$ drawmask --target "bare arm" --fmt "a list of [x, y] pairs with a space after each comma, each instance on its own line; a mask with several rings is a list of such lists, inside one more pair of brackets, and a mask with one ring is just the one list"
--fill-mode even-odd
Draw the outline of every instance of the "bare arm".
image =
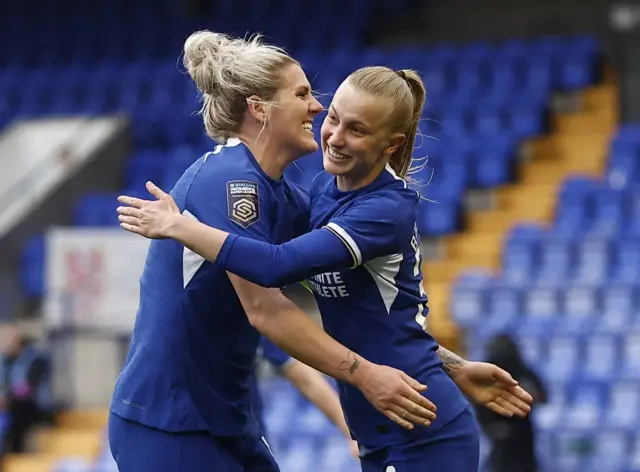
[[269, 289], [259, 286], [228, 273], [230, 279], [249, 318], [250, 323], [260, 332], [293, 357], [336, 379], [355, 386], [363, 379], [372, 364], [337, 342], [292, 302], [283, 295], [279, 289]]
[[293, 360], [294, 361], [283, 370], [283, 375], [287, 377], [306, 398], [317, 406], [335, 425], [346, 437], [350, 439], [350, 433], [337, 395], [335, 391], [326, 379], [318, 371], [299, 361]]
[[467, 362], [466, 360], [449, 350], [441, 346], [440, 345], [436, 352], [443, 364], [443, 369], [450, 377], [455, 378], [456, 375], [459, 374], [461, 369]]
[[371, 363], [337, 342], [277, 289], [264, 288], [242, 279], [232, 274], [228, 274], [251, 324], [260, 332], [291, 356], [325, 374], [359, 388], [372, 405], [395, 422], [408, 429], [412, 429], [414, 424], [428, 425], [435, 417], [435, 406], [419, 393], [427, 388], [399, 370]]

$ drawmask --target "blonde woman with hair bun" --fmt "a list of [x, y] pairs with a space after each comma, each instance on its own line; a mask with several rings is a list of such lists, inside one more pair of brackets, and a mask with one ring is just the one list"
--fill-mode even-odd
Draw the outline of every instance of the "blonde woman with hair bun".
[[[228, 272], [177, 242], [165, 239], [151, 242], [140, 284], [140, 303], [129, 351], [112, 398], [109, 432], [110, 448], [121, 472], [202, 471], [231, 472], [276, 472], [278, 467], [252, 413], [250, 379], [260, 333], [300, 361], [353, 387], [384, 418], [390, 418], [409, 430], [435, 420], [435, 406], [421, 394], [426, 387], [395, 368], [371, 362], [354, 350], [335, 341], [276, 289], [263, 288]], [[312, 129], [313, 118], [322, 110], [299, 63], [277, 47], [262, 43], [259, 38], [239, 39], [203, 30], [191, 35], [184, 44], [184, 65], [203, 96], [201, 113], [206, 132], [218, 145], [187, 169], [169, 196], [179, 214], [188, 220], [223, 229], [261, 243], [281, 244], [308, 231], [309, 205], [307, 194], [281, 177], [286, 167], [295, 160], [318, 149]]]

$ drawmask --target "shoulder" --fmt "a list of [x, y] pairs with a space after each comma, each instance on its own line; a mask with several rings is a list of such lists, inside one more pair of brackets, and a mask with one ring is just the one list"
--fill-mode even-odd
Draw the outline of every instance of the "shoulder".
[[270, 187], [263, 176], [250, 161], [245, 152], [244, 145], [232, 145], [218, 146], [211, 152], [205, 153], [200, 159], [200, 168], [192, 183], [189, 195], [189, 200], [211, 200], [221, 204], [243, 197], [259, 200], [267, 198], [270, 194]]
[[214, 151], [204, 154], [199, 160], [200, 166], [188, 190], [186, 198], [185, 208], [199, 220], [218, 227], [229, 230], [226, 225], [230, 220], [244, 229], [263, 219], [262, 209], [267, 207], [271, 202], [273, 195], [271, 188], [263, 176], [250, 161], [244, 149], [244, 144], [235, 146], [218, 146]]
[[357, 199], [354, 206], [370, 212], [373, 218], [390, 217], [397, 221], [403, 219], [413, 219], [417, 214], [417, 205], [419, 201], [419, 195], [414, 191], [398, 184], [393, 185], [380, 188], [372, 192], [364, 194]]
[[230, 180], [247, 178], [258, 181], [263, 180], [263, 177], [250, 160], [247, 155], [246, 147], [237, 140], [230, 140], [228, 144], [216, 146], [213, 151], [205, 153], [200, 159], [201, 165], [199, 176], [205, 183], [220, 182], [224, 182]]

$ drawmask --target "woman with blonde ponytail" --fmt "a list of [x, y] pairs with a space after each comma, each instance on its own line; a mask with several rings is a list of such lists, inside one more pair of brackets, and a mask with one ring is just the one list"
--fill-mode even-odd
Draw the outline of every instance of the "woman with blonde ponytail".
[[385, 67], [366, 67], [353, 72], [336, 91], [321, 130], [324, 171], [315, 179], [310, 194], [309, 233], [280, 244], [263, 242], [207, 226], [182, 215], [171, 198], [155, 186], [149, 186], [156, 202], [124, 197], [119, 200], [128, 206], [118, 208], [123, 229], [152, 238], [171, 238], [234, 274], [265, 287], [279, 287], [306, 279], [314, 294], [327, 332], [350, 349], [372, 359], [399, 368], [429, 387], [425, 394], [437, 407], [437, 417], [428, 425], [402, 428], [415, 419], [410, 409], [403, 413], [393, 409], [381, 414], [367, 402], [362, 392], [344, 383], [339, 383], [342, 406], [351, 432], [359, 444], [362, 472], [472, 472], [478, 469], [479, 443], [475, 419], [466, 397], [501, 414], [526, 416], [532, 399], [507, 372], [491, 364], [468, 362], [440, 346], [427, 331], [427, 297], [423, 288], [419, 235], [416, 224], [419, 195], [403, 180], [409, 170], [420, 116], [425, 102], [425, 88], [419, 76], [412, 70], [394, 71]]

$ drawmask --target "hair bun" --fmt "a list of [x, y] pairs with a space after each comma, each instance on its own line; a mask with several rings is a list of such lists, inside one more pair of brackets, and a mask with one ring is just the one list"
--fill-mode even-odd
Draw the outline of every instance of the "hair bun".
[[190, 35], [185, 42], [184, 47], [184, 65], [192, 79], [200, 90], [204, 93], [211, 94], [215, 92], [219, 85], [216, 79], [221, 77], [225, 67], [225, 58], [228, 58], [233, 51], [232, 40], [223, 34], [206, 31], [200, 31]]

